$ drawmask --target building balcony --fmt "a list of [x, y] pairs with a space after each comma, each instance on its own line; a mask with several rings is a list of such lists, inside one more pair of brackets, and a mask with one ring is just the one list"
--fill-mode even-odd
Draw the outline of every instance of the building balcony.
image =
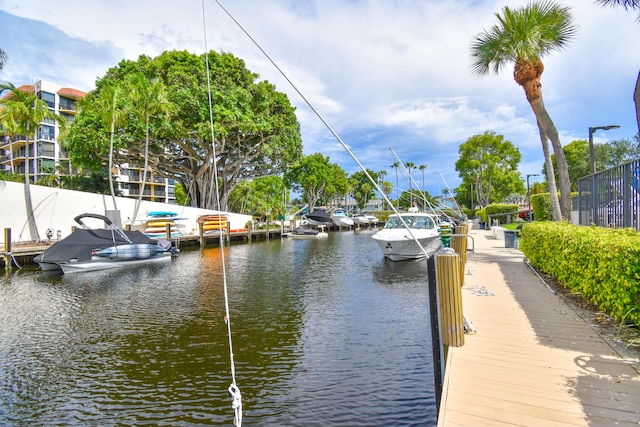
[[0, 149], [8, 149], [8, 147], [13, 147], [14, 149], [25, 145], [26, 141], [26, 137], [24, 136], [19, 135], [17, 136], [13, 136], [10, 138], [7, 136], [4, 137], [0, 137]]

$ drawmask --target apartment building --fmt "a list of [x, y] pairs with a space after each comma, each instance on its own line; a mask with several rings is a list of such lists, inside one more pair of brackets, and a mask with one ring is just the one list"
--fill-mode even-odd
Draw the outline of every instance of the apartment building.
[[[53, 120], [48, 119], [36, 125], [33, 135], [29, 135], [28, 143], [25, 135], [11, 135], [0, 129], [0, 172], [9, 173], [24, 174], [28, 163], [29, 178], [32, 183], [53, 175], [71, 176], [79, 173], [70, 162], [68, 153], [58, 141], [60, 134], [60, 125]], [[41, 80], [31, 85], [22, 85], [18, 89], [25, 92], [34, 93], [47, 104], [50, 110], [72, 122], [76, 114], [78, 104], [86, 95], [84, 91]], [[138, 198], [142, 187], [142, 169], [124, 164], [113, 168], [115, 190], [118, 195]], [[143, 194], [143, 200], [168, 203], [175, 203], [175, 181], [148, 174]]]
[[[70, 164], [68, 153], [57, 141], [60, 133], [60, 126], [53, 120], [47, 119], [35, 126], [34, 133], [29, 136], [27, 146], [27, 137], [23, 135], [11, 135], [5, 132], [0, 133], [0, 172], [9, 173], [24, 174], [28, 163], [29, 179], [34, 183], [44, 177], [55, 173], [72, 174], [78, 173]], [[17, 88], [24, 92], [35, 93], [39, 99], [43, 100], [52, 111], [72, 122], [76, 113], [78, 101], [85, 97], [86, 93], [77, 89], [64, 87], [43, 81], [39, 81], [32, 85], [23, 85]], [[5, 94], [3, 98], [10, 96], [10, 94]]]

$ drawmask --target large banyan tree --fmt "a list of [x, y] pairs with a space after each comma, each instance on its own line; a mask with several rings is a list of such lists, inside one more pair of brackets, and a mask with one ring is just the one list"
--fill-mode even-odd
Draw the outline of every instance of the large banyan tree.
[[[244, 61], [228, 53], [209, 52], [208, 56], [192, 54], [184, 51], [167, 51], [155, 58], [140, 56], [137, 61], [124, 60], [96, 82], [96, 88], [87, 95], [65, 141], [73, 164], [96, 171], [110, 164], [127, 164], [146, 169], [147, 173], [176, 180], [186, 190], [191, 205], [203, 208], [226, 210], [228, 197], [232, 189], [241, 181], [267, 175], [281, 174], [286, 165], [295, 162], [302, 154], [300, 127], [293, 107], [285, 94], [276, 91], [274, 86], [246, 68]], [[209, 80], [206, 71], [207, 62], [209, 67]]]

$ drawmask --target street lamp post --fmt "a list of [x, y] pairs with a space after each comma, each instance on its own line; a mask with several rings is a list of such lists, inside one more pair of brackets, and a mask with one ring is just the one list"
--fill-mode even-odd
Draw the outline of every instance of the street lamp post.
[[531, 222], [532, 217], [531, 210], [530, 190], [529, 182], [529, 178], [532, 176], [540, 176], [540, 174], [527, 174], [527, 189], [528, 209], [528, 222]]
[[588, 133], [589, 138], [588, 140], [589, 144], [590, 156], [591, 170], [592, 174], [596, 174], [595, 157], [593, 138], [594, 131], [601, 130], [605, 130], [616, 129], [620, 127], [619, 125], [606, 125], [608, 126], [603, 126], [589, 127], [589, 135]]

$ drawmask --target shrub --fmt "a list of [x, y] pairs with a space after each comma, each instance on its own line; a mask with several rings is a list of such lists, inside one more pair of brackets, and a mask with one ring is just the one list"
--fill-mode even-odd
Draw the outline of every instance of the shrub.
[[[490, 215], [501, 214], [515, 213], [510, 220], [514, 221], [517, 217], [517, 213], [519, 212], [519, 206], [515, 204], [490, 204], [483, 209], [486, 211], [486, 216], [485, 223]], [[501, 216], [496, 218], [500, 223], [507, 223], [507, 216]]]
[[640, 324], [640, 238], [640, 234], [632, 229], [610, 229], [592, 226], [579, 226], [561, 222], [536, 222], [524, 224], [521, 234], [520, 248], [532, 265], [544, 272], [557, 278], [562, 285], [574, 292], [578, 292], [617, 320]]

